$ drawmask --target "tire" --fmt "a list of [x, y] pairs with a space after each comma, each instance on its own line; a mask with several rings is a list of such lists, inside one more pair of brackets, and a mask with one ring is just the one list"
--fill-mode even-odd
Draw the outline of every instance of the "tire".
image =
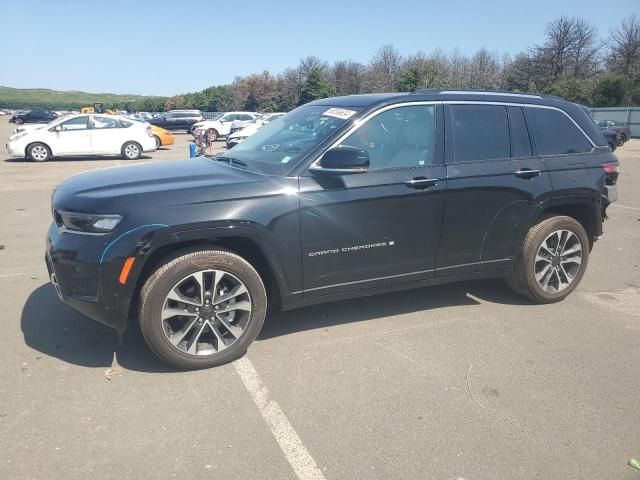
[[627, 140], [625, 135], [623, 134], [621, 134], [618, 139], [618, 147], [619, 147], [623, 146], [626, 142]]
[[[541, 304], [558, 302], [564, 299], [578, 286], [587, 268], [590, 248], [590, 243], [586, 232], [582, 225], [573, 218], [565, 216], [552, 216], [543, 219], [529, 230], [524, 242], [520, 253], [514, 264], [514, 268], [507, 280], [508, 285], [516, 292], [526, 296], [533, 301]], [[564, 249], [552, 251], [555, 240], [559, 240], [561, 245], [564, 239]], [[579, 259], [577, 251], [571, 252], [579, 246]], [[545, 279], [547, 284], [544, 288]]]
[[156, 144], [156, 149], [159, 149], [162, 145], [162, 143], [160, 139], [157, 135], [154, 135], [155, 140]]
[[206, 131], [206, 135], [207, 141], [209, 141], [214, 142], [218, 140], [219, 136], [219, 134], [217, 130], [213, 129], [209, 129]]
[[128, 142], [123, 145], [121, 151], [122, 157], [127, 160], [135, 160], [139, 159], [142, 155], [143, 150], [141, 146], [136, 142]]
[[617, 146], [613, 142], [609, 142], [609, 146], [612, 152], [616, 150]]
[[[229, 251], [221, 249], [189, 251], [181, 254], [160, 267], [147, 279], [140, 293], [139, 321], [144, 338], [151, 350], [165, 362], [175, 367], [188, 370], [206, 368], [222, 365], [242, 356], [261, 330], [267, 312], [267, 298], [264, 284], [255, 269], [243, 258]], [[204, 294], [198, 293], [200, 284], [191, 279], [202, 278], [205, 285]], [[228, 296], [235, 291], [242, 292], [219, 304], [222, 295]], [[193, 311], [185, 316], [173, 313], [189, 310]], [[222, 310], [232, 311], [213, 313], [212, 308], [218, 309], [220, 305]], [[223, 322], [220, 316], [233, 313], [233, 317], [229, 317]], [[200, 312], [195, 314], [195, 303], [199, 303]], [[182, 303], [174, 299], [184, 299], [194, 303]], [[248, 303], [249, 311], [239, 307]], [[238, 284], [245, 287], [245, 291], [236, 288]], [[217, 277], [217, 286], [212, 286]], [[221, 336], [225, 341], [220, 343]]]
[[24, 122], [25, 121], [21, 118], [19, 117], [14, 120], [14, 123], [18, 125], [22, 125]]
[[33, 143], [28, 147], [26, 152], [29, 159], [36, 162], [45, 162], [51, 159], [51, 152], [48, 146], [42, 143]]

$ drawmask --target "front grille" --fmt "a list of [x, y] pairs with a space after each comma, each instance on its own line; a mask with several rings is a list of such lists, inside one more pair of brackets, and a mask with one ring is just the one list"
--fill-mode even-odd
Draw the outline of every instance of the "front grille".
[[93, 278], [81, 277], [74, 277], [71, 286], [72, 294], [81, 297], [88, 297], [94, 299], [97, 297], [98, 291], [98, 284], [97, 279]]

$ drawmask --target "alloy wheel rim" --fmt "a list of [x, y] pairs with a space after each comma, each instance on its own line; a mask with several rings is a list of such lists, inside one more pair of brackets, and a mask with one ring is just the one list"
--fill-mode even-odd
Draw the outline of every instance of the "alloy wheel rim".
[[133, 158], [137, 156], [139, 152], [139, 150], [137, 146], [133, 145], [128, 145], [125, 149], [126, 154], [129, 158]]
[[536, 282], [541, 289], [548, 293], [557, 293], [563, 291], [571, 285], [579, 273], [582, 265], [582, 243], [576, 234], [568, 230], [557, 230], [548, 235], [540, 245], [534, 261], [534, 269]]
[[31, 150], [31, 155], [37, 160], [42, 160], [46, 159], [47, 155], [47, 152], [45, 147], [41, 146], [36, 146]]
[[209, 269], [195, 272], [186, 276], [174, 285], [166, 296], [161, 313], [163, 331], [168, 342], [181, 353], [196, 356], [205, 356], [219, 353], [228, 348], [238, 340], [246, 330], [250, 322], [252, 307], [252, 300], [244, 283], [235, 276], [226, 271]]

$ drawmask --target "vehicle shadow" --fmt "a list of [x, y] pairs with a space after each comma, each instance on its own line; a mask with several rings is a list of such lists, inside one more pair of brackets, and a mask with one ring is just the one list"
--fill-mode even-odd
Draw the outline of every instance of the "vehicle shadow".
[[52, 285], [47, 283], [34, 290], [28, 298], [22, 310], [21, 325], [25, 343], [30, 347], [46, 355], [54, 357], [71, 364], [96, 368], [107, 368], [111, 367], [115, 351], [118, 364], [125, 369], [154, 373], [177, 371], [158, 360], [148, 348], [136, 322], [131, 322], [120, 344], [116, 331], [87, 318], [62, 303], [58, 298]]
[[424, 312], [450, 306], [471, 306], [480, 304], [475, 298], [493, 303], [513, 305], [533, 305], [533, 303], [509, 290], [501, 279], [484, 279], [444, 285], [421, 288], [312, 306], [284, 312], [273, 311], [257, 339], [258, 341], [302, 331], [326, 328], [340, 324], [353, 323], [415, 312]]
[[[145, 343], [136, 320], [131, 320], [120, 344], [115, 330], [101, 325], [87, 318], [60, 302], [51, 284], [44, 284], [32, 292], [24, 305], [21, 318], [21, 326], [25, 342], [30, 347], [46, 355], [54, 357], [71, 364], [95, 368], [110, 368], [115, 353], [119, 366], [125, 369], [153, 373], [174, 372], [178, 371], [158, 360]], [[297, 332], [325, 328], [340, 324], [353, 323], [414, 312], [423, 312], [449, 306], [471, 306], [479, 304], [476, 298], [495, 303], [515, 305], [531, 305], [527, 300], [510, 292], [500, 280], [482, 280], [410, 290], [308, 307], [286, 312], [272, 311], [257, 340], [266, 341], [272, 338]]]
[[[69, 156], [67, 157], [55, 157], [43, 163], [61, 162], [80, 161], [97, 161], [118, 160], [130, 162], [126, 160], [119, 156]], [[38, 163], [25, 158], [10, 158], [12, 157], [4, 159], [4, 162], [11, 163]], [[149, 155], [142, 155], [139, 159], [129, 161], [133, 163], [140, 160], [146, 160], [154, 158]]]

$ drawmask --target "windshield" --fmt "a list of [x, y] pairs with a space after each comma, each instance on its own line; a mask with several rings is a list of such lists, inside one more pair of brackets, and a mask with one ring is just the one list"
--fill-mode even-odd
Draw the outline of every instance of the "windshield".
[[268, 173], [282, 173], [298, 162], [309, 152], [344, 125], [360, 108], [334, 108], [327, 106], [302, 106], [285, 115], [270, 122], [227, 153], [221, 154], [220, 157], [229, 158]]

